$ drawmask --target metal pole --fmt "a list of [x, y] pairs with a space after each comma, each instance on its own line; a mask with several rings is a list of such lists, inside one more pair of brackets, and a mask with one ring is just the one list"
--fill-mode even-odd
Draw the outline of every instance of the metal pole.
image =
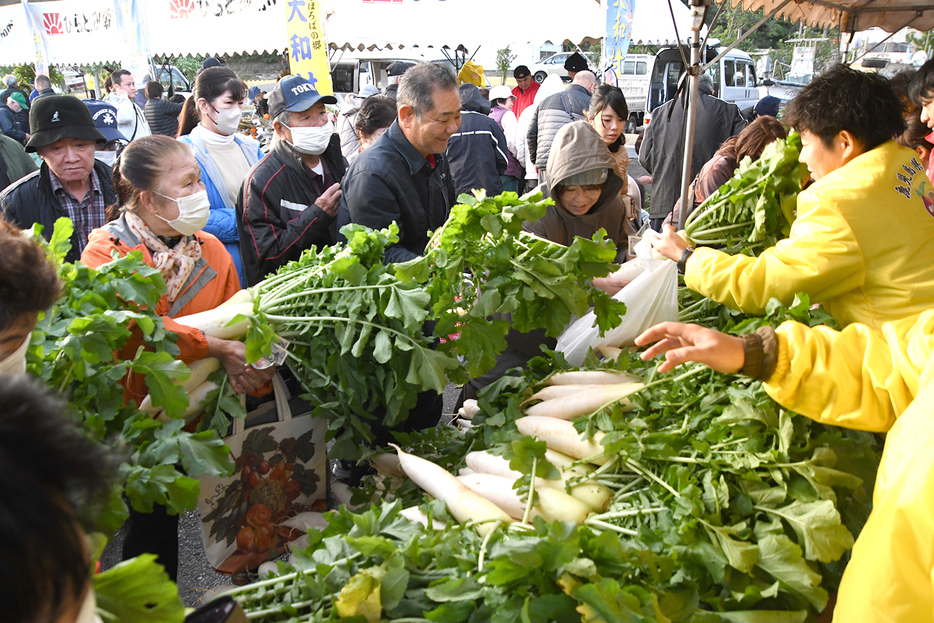
[[678, 230], [684, 230], [691, 179], [691, 171], [699, 79], [700, 59], [700, 31], [703, 24], [704, 6], [692, 6], [692, 18], [691, 66], [687, 68], [688, 78], [688, 92], [687, 105], [684, 114], [684, 148], [681, 181], [681, 194], [679, 204]]

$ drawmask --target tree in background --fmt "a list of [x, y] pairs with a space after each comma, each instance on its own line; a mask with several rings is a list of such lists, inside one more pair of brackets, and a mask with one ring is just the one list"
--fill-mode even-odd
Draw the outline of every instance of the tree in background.
[[497, 50], [496, 64], [497, 70], [501, 72], [501, 84], [505, 84], [507, 75], [510, 68], [517, 55], [511, 51], [509, 46], [505, 47], [505, 48]]

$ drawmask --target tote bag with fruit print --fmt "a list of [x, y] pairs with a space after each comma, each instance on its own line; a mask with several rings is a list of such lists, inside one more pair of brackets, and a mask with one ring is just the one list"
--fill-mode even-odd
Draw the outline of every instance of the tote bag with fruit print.
[[208, 562], [218, 573], [233, 574], [255, 569], [262, 563], [277, 557], [286, 551], [289, 543], [303, 534], [303, 530], [288, 525], [304, 525], [305, 513], [322, 514], [327, 504], [325, 433], [327, 422], [306, 414], [293, 417], [291, 408], [309, 408], [300, 400], [289, 401], [285, 385], [277, 375], [274, 379], [275, 402], [266, 403], [248, 415], [246, 421], [261, 419], [275, 407], [279, 420], [244, 429], [244, 419], [235, 420], [233, 434], [225, 439], [235, 462], [235, 471], [232, 477], [201, 477], [199, 504], [202, 520], [202, 536]]

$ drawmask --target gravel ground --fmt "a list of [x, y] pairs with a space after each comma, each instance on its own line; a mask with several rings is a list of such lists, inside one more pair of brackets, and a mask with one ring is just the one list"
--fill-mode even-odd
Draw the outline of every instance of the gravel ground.
[[[208, 600], [219, 588], [231, 585], [231, 578], [215, 572], [208, 563], [203, 549], [200, 517], [200, 513], [196, 510], [187, 512], [181, 518], [179, 524], [179, 559], [178, 582], [179, 593], [187, 607], [197, 607], [209, 591]], [[125, 532], [125, 528], [116, 534], [109, 544], [101, 559], [104, 570], [120, 562]], [[452, 413], [460, 388], [452, 383], [444, 391], [444, 413]]]

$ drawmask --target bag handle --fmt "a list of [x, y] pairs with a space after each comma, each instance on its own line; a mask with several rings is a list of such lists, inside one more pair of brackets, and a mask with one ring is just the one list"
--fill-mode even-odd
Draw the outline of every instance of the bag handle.
[[[278, 421], [283, 422], [292, 420], [292, 415], [288, 398], [288, 392], [278, 372], [272, 379], [275, 402], [278, 417]], [[243, 432], [245, 428], [245, 423], [246, 417], [242, 418], [234, 418], [232, 434], [235, 435]], [[245, 396], [241, 395], [241, 404], [245, 404]]]

